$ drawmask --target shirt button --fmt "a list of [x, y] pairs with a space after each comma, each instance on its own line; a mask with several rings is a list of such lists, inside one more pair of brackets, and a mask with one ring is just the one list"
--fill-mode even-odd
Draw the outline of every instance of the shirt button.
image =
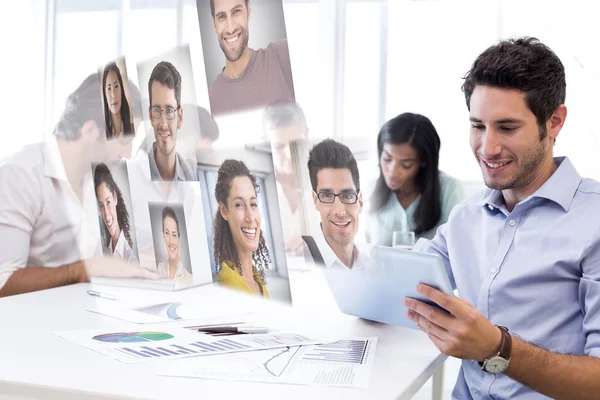
[[491, 205], [488, 205], [488, 208], [493, 211], [494, 209], [495, 208]]
[[493, 274], [497, 272], [497, 269], [493, 267], [490, 269], [491, 274], [492, 273]]
[[509, 223], [510, 226], [514, 226], [516, 223], [516, 221], [514, 220], [510, 220]]

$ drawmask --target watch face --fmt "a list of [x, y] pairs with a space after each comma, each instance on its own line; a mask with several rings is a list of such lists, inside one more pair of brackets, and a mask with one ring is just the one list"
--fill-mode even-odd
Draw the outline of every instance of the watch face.
[[494, 358], [487, 360], [486, 365], [485, 363], [485, 368], [487, 372], [496, 374], [504, 372], [507, 369], [508, 365], [508, 361], [503, 358], [499, 357], [494, 357]]

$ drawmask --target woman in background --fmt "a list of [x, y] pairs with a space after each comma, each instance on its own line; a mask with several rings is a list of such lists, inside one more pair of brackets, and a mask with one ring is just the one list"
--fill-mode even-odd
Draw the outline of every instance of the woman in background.
[[104, 69], [102, 83], [102, 90], [104, 101], [104, 111], [107, 139], [110, 139], [126, 135], [135, 135], [129, 104], [125, 95], [122, 77], [119, 69], [115, 62], [109, 62]]
[[174, 280], [176, 284], [187, 286], [193, 284], [193, 278], [192, 273], [188, 272], [181, 261], [179, 253], [180, 245], [180, 234], [177, 216], [173, 208], [166, 206], [162, 212], [162, 231], [168, 258], [167, 260], [159, 263], [157, 267], [158, 273], [164, 278]]
[[226, 160], [219, 169], [215, 192], [215, 196], [219, 206], [214, 222], [214, 253], [218, 275], [219, 284], [234, 289], [268, 298], [264, 270], [271, 262], [270, 257], [261, 228], [261, 219], [257, 199], [257, 195], [259, 188], [254, 177], [243, 162], [235, 160]]
[[438, 170], [440, 142], [436, 129], [428, 118], [420, 114], [403, 113], [385, 123], [379, 132], [377, 144], [378, 150], [380, 173], [370, 200], [371, 204], [366, 230], [368, 243], [391, 246], [394, 231], [415, 231], [415, 239], [422, 237], [430, 239], [434, 237], [438, 227], [446, 222], [452, 208], [464, 198], [463, 188], [457, 180]]
[[130, 227], [129, 216], [123, 198], [121, 191], [115, 181], [109, 169], [104, 163], [97, 165], [94, 171], [94, 187], [102, 221], [101, 227], [102, 235], [102, 243], [105, 253], [112, 255], [118, 256], [131, 263], [137, 263], [138, 261], [132, 249], [132, 241], [130, 233]]

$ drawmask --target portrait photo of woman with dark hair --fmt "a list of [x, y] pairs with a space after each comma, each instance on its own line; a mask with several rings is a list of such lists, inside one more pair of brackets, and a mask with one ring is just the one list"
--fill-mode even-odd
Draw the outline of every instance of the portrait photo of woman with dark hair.
[[169, 206], [165, 206], [162, 211], [162, 233], [167, 256], [167, 260], [158, 263], [157, 268], [159, 274], [163, 277], [171, 280], [175, 280], [179, 285], [189, 285], [193, 284], [193, 275], [184, 266], [183, 259], [180, 255], [180, 250], [181, 242], [186, 238], [182, 238], [182, 234], [180, 229], [179, 220], [174, 209]]
[[121, 188], [117, 184], [110, 170], [105, 164], [101, 163], [94, 168], [94, 187], [99, 211], [101, 219], [101, 228], [102, 246], [104, 254], [119, 257], [130, 263], [138, 263], [138, 258], [135, 250], [134, 241], [132, 237], [133, 227]]
[[[123, 79], [123, 74], [126, 76], [126, 70], [122, 75], [121, 69], [125, 68], [125, 60], [122, 58], [116, 61], [108, 62], [104, 67], [102, 73], [102, 90], [104, 109], [106, 136], [107, 139], [111, 139], [126, 136], [134, 136], [135, 134], [130, 104], [127, 98], [128, 91], [123, 83], [128, 81]], [[120, 69], [119, 64], [123, 65]]]
[[223, 162], [218, 171], [217, 182], [215, 188], [215, 197], [219, 205], [214, 221], [214, 254], [219, 285], [265, 298], [269, 298], [265, 276], [265, 270], [271, 262], [271, 259], [261, 227], [261, 219], [257, 195], [260, 190], [255, 177], [242, 161], [228, 159]]

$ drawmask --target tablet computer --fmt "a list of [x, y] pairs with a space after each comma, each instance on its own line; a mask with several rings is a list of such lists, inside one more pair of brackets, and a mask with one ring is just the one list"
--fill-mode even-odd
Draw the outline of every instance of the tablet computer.
[[384, 323], [418, 329], [417, 324], [411, 321], [407, 316], [408, 308], [402, 303], [406, 297], [418, 299], [445, 311], [436, 304], [431, 302], [416, 291], [416, 287], [420, 283], [426, 284], [454, 297], [451, 283], [442, 259], [437, 255], [396, 248], [381, 246], [373, 246], [369, 255], [373, 261], [372, 266], [355, 270], [343, 268], [323, 268], [325, 278], [341, 312], [365, 319]]

